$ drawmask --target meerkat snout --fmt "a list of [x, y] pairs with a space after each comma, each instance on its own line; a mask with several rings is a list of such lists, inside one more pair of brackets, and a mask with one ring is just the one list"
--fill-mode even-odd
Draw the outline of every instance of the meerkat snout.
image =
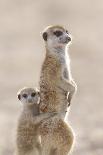
[[66, 43], [70, 42], [71, 41], [71, 37], [69, 36], [67, 36], [66, 39]]
[[67, 44], [71, 42], [71, 37], [69, 36], [64, 36], [66, 37], [61, 38], [63, 37], [60, 38], [60, 43], [65, 44]]

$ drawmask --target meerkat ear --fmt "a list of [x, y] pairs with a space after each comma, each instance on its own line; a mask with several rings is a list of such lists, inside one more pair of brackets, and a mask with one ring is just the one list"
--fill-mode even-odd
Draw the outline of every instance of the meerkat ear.
[[38, 89], [37, 93], [40, 97], [40, 91]]
[[45, 32], [44, 31], [43, 35], [42, 35], [44, 40], [47, 41], [47, 33]]
[[21, 97], [19, 93], [17, 96], [20, 101]]

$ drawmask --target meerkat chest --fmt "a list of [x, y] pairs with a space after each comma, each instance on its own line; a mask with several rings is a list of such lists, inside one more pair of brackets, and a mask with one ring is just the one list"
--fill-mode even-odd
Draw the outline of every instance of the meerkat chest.
[[24, 112], [23, 112], [20, 117], [19, 120], [19, 126], [28, 130], [31, 129], [29, 130], [34, 130], [36, 128], [36, 124], [34, 120], [34, 122], [30, 121], [35, 118], [34, 110], [28, 110]]
[[62, 76], [67, 80], [71, 79], [70, 78], [70, 61], [68, 56], [65, 56], [60, 59], [61, 67], [61, 76]]

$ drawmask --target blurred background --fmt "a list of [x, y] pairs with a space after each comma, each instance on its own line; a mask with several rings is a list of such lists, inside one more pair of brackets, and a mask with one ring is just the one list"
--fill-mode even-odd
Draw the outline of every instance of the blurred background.
[[0, 0], [0, 155], [12, 155], [14, 150], [15, 129], [18, 117], [21, 107], [20, 103], [17, 99], [17, 91], [21, 88], [25, 86], [33, 87], [38, 86], [41, 65], [43, 61], [45, 53], [43, 41], [41, 36], [41, 32], [47, 25], [56, 24], [64, 25], [71, 33], [73, 37], [73, 41], [69, 52], [71, 59], [71, 63], [72, 73], [75, 80], [78, 86], [78, 91], [76, 95], [72, 101], [71, 109], [68, 117], [68, 121], [71, 125], [74, 131], [76, 136], [76, 140], [73, 151], [72, 155], [103, 155], [103, 68], [103, 4], [103, 0], [62, 0], [64, 1], [56, 0], [8, 0]]

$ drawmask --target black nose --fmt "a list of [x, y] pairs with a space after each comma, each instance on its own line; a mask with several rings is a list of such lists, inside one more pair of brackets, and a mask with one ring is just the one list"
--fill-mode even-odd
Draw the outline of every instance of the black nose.
[[71, 38], [69, 36], [65, 39], [69, 42], [71, 41]]
[[32, 103], [32, 99], [30, 97], [28, 100], [29, 103]]
[[65, 41], [66, 45], [67, 44], [71, 41], [71, 38], [68, 36], [66, 36]]

